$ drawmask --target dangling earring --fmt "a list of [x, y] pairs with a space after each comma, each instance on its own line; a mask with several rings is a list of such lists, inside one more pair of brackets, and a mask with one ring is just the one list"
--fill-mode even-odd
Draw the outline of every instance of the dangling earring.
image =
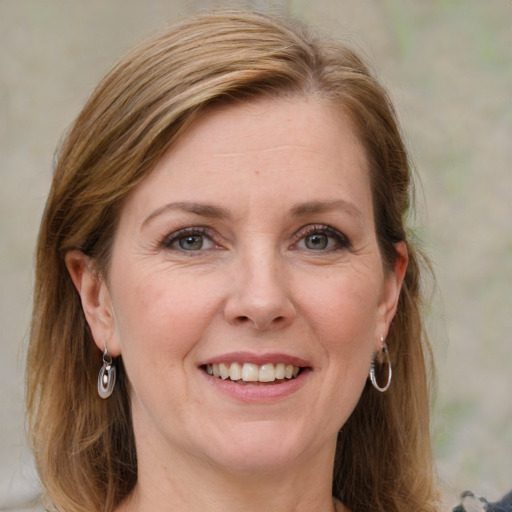
[[104, 399], [108, 398], [112, 394], [116, 381], [116, 368], [113, 364], [112, 358], [109, 354], [106, 345], [103, 355], [103, 364], [99, 371], [97, 384], [98, 392], [99, 396]]
[[389, 387], [391, 382], [392, 376], [392, 368], [390, 359], [387, 345], [382, 335], [381, 334], [382, 352], [385, 356], [387, 360], [388, 370], [388, 375], [386, 384], [382, 388], [377, 382], [375, 371], [375, 359], [372, 359], [369, 374], [370, 380], [375, 389], [381, 392], [385, 392]]

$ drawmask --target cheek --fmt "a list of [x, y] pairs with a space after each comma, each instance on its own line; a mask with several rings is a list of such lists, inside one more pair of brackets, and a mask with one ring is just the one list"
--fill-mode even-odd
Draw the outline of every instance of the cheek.
[[303, 310], [307, 312], [307, 324], [313, 328], [317, 351], [321, 351], [323, 357], [319, 358], [318, 373], [321, 389], [315, 396], [316, 415], [324, 425], [324, 431], [335, 435], [351, 415], [359, 400], [367, 380], [372, 354], [374, 349], [377, 303], [375, 288], [370, 279], [352, 279], [352, 275], [342, 275], [325, 281], [325, 285], [320, 292], [309, 296], [308, 305], [303, 304]]
[[329, 366], [332, 379], [332, 386], [336, 388], [338, 381], [349, 387], [355, 386], [358, 390], [363, 385], [366, 379], [376, 340], [378, 298], [375, 283], [378, 282], [369, 275], [363, 276], [359, 273], [348, 273], [344, 275], [340, 272], [339, 277], [326, 280], [324, 288], [319, 288], [317, 293], [309, 298], [308, 302], [309, 306], [303, 305], [308, 317], [308, 323], [312, 326], [325, 354], [325, 364]]
[[175, 366], [183, 364], [183, 358], [198, 342], [216, 307], [215, 287], [208, 285], [208, 280], [202, 280], [201, 287], [197, 287], [197, 281], [191, 283], [186, 279], [174, 278], [170, 279], [163, 274], [146, 274], [141, 280], [125, 279], [115, 302], [116, 332], [127, 369], [137, 369], [141, 361], [153, 360], [157, 364], [153, 364], [154, 371], [167, 371]]
[[307, 299], [310, 319], [319, 328], [329, 333], [326, 338], [337, 339], [344, 344], [366, 336], [372, 333], [372, 340], [376, 324], [378, 300], [375, 283], [379, 282], [366, 276], [359, 279], [356, 273], [355, 278], [351, 275], [342, 276], [335, 278], [327, 279], [324, 287], [319, 287], [316, 294]]

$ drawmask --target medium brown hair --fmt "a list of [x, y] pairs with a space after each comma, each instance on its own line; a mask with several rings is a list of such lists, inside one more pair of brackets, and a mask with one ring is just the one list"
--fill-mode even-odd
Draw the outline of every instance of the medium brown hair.
[[267, 96], [316, 96], [342, 109], [349, 116], [364, 147], [369, 164], [377, 237], [385, 266], [391, 268], [396, 257], [395, 243], [403, 241], [408, 245], [409, 264], [395, 317], [387, 337], [393, 369], [392, 387], [381, 395], [368, 383], [355, 410], [339, 433], [332, 490], [353, 512], [407, 512], [436, 510], [429, 429], [428, 346], [421, 321], [420, 252], [408, 239], [403, 220], [410, 208], [411, 171], [390, 98], [354, 51], [343, 44], [319, 38], [298, 23], [249, 12], [226, 12], [198, 15], [167, 30], [130, 52], [100, 83], [78, 117], [61, 148], [38, 239], [33, 313], [27, 371], [27, 400], [29, 435], [48, 502], [61, 511], [111, 511], [132, 491], [137, 479], [137, 463], [131, 419], [128, 384], [121, 358], [117, 360], [119, 380], [112, 396], [104, 402], [96, 394], [96, 380], [102, 356], [94, 343], [64, 260], [67, 251], [78, 248], [95, 261], [100, 272], [107, 273], [110, 250], [122, 203], [127, 194], [151, 172], [156, 163], [193, 120], [217, 104]]

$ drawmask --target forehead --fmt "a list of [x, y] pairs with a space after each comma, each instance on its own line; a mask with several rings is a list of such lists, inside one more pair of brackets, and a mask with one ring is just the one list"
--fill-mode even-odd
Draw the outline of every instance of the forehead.
[[348, 117], [341, 109], [319, 98], [288, 97], [273, 99], [263, 99], [217, 107], [205, 113], [192, 124], [160, 160], [153, 171], [133, 192], [128, 202], [156, 203], [182, 199], [185, 194], [189, 201], [207, 201], [213, 203], [243, 198], [246, 206], [256, 201], [273, 205], [275, 200], [289, 197], [296, 203], [303, 201], [349, 199], [357, 204], [371, 206], [369, 179], [365, 154]]
[[[344, 159], [352, 157], [360, 158], [360, 165], [366, 167], [364, 151], [349, 117], [339, 105], [319, 97], [306, 97], [297, 95], [289, 97], [265, 98], [254, 99], [246, 102], [237, 102], [211, 108], [201, 115], [184, 133], [162, 160], [175, 157], [193, 148], [188, 157], [195, 155], [198, 159], [207, 151], [215, 148], [220, 157], [222, 153], [229, 157], [239, 156], [236, 150], [263, 156], [268, 151], [280, 152], [295, 146], [297, 150], [312, 150], [326, 158], [332, 156]], [[339, 152], [335, 153], [341, 142], [343, 146], [343, 155]], [[196, 151], [199, 143], [204, 151]]]

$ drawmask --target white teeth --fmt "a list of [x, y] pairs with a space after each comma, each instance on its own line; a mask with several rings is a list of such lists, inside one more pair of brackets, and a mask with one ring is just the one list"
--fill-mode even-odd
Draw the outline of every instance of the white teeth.
[[221, 379], [225, 380], [229, 379], [232, 381], [257, 382], [268, 383], [277, 380], [291, 379], [297, 377], [301, 368], [291, 365], [287, 365], [283, 363], [274, 364], [270, 363], [259, 366], [253, 363], [245, 363], [241, 364], [236, 362], [230, 364], [224, 363], [212, 364], [208, 364], [204, 367], [207, 373]]
[[220, 377], [224, 380], [228, 379], [230, 376], [230, 367], [223, 363], [220, 363], [219, 365]]
[[238, 363], [235, 362], [231, 364], [230, 369], [230, 379], [234, 381], [239, 380], [242, 378], [242, 366]]
[[244, 364], [242, 368], [242, 380], [246, 382], [254, 382], [258, 381], [259, 377], [259, 370], [258, 365], [250, 363], [244, 363]]
[[271, 382], [275, 380], [276, 378], [275, 372], [275, 368], [273, 364], [264, 364], [266, 365], [262, 365], [259, 369], [259, 381], [262, 382]]

